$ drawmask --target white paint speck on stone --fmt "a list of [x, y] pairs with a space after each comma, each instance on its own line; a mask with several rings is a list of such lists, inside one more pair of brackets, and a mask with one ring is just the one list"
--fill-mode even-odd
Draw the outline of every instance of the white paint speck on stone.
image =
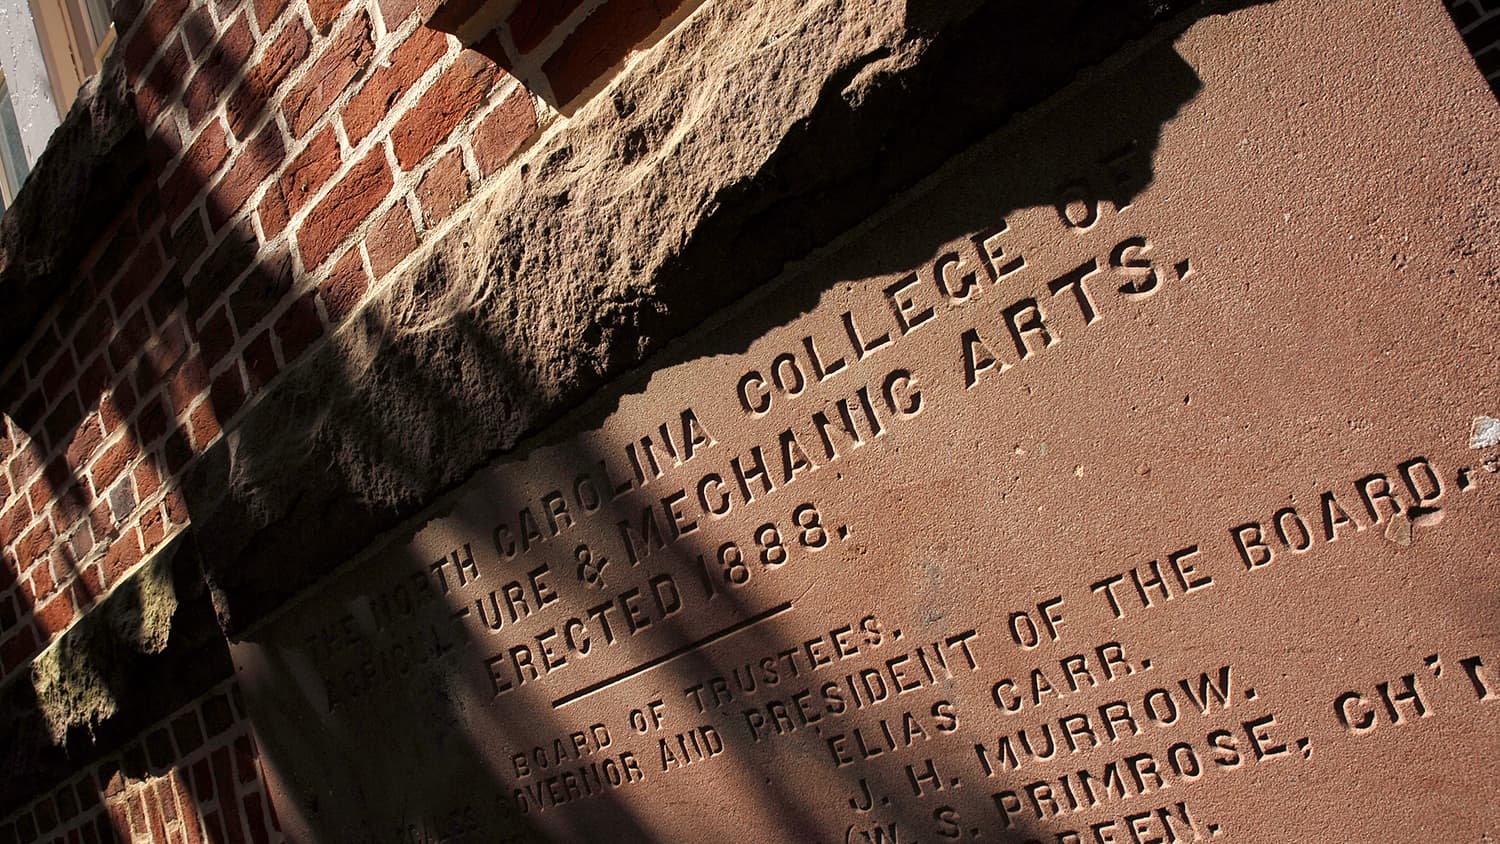
[[1489, 416], [1478, 416], [1474, 418], [1469, 443], [1471, 449], [1480, 449], [1500, 445], [1500, 420]]

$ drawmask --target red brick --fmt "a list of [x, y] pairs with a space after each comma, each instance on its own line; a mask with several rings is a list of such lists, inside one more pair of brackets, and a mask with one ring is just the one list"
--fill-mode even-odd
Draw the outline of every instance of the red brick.
[[475, 52], [467, 50], [461, 53], [453, 65], [443, 72], [423, 96], [398, 122], [392, 132], [394, 150], [402, 168], [409, 171], [416, 165], [483, 101], [496, 80], [497, 72], [493, 64]]
[[410, 212], [404, 203], [399, 202], [376, 222], [365, 241], [373, 270], [377, 278], [382, 278], [395, 266], [416, 248], [418, 241]]
[[254, 0], [254, 12], [259, 29], [263, 34], [269, 30], [276, 19], [288, 5], [287, 0]]
[[232, 93], [226, 106], [226, 114], [232, 131], [238, 137], [244, 137], [247, 131], [265, 112], [266, 106], [287, 77], [308, 55], [310, 48], [310, 37], [301, 18], [290, 20], [271, 43], [255, 66], [247, 70], [243, 84]]
[[[613, 0], [595, 10], [563, 42], [543, 66], [559, 105], [567, 104], [629, 54], [632, 49], [654, 31], [664, 19], [663, 9], [654, 0]], [[662, 7], [674, 7], [676, 3], [662, 2]]]
[[268, 122], [261, 130], [235, 157], [224, 177], [211, 193], [206, 204], [212, 229], [217, 232], [241, 209], [249, 198], [271, 175], [282, 162], [285, 152], [279, 127], [273, 122]]
[[190, 423], [192, 446], [196, 451], [201, 452], [221, 432], [219, 422], [216, 418], [213, 403], [209, 401], [205, 401], [198, 404], [192, 412]]
[[76, 365], [70, 348], [65, 347], [43, 376], [42, 381], [42, 390], [49, 403], [54, 402], [67, 390], [76, 372]]
[[232, 348], [236, 339], [230, 319], [227, 306], [220, 305], [210, 316], [198, 334], [201, 355], [210, 369], [215, 368], [228, 354]]
[[140, 394], [149, 392], [149, 387], [160, 381], [161, 377], [178, 363], [186, 353], [188, 346], [187, 332], [181, 320], [173, 320], [165, 326], [147, 346], [143, 362], [143, 371], [151, 376], [148, 380], [142, 381], [138, 384]]
[[147, 4], [144, 17], [139, 27], [131, 36], [127, 44], [123, 45], [126, 67], [132, 77], [137, 77], [158, 46], [166, 40], [168, 32], [177, 25], [189, 7], [189, 0], [157, 0]]
[[[151, 289], [163, 265], [159, 249], [154, 241], [146, 241], [115, 283], [110, 297], [116, 313], [124, 314]], [[149, 331], [147, 326], [141, 325], [138, 330]]]
[[[55, 536], [50, 526], [45, 519], [39, 519], [21, 539], [16, 546], [17, 557], [23, 566], [28, 566], [44, 558], [55, 540]], [[50, 577], [45, 585], [50, 586]], [[33, 510], [38, 509], [33, 504]]]
[[134, 473], [134, 477], [137, 490], [140, 499], [145, 500], [151, 496], [160, 488], [161, 482], [160, 474], [153, 460], [148, 459], [142, 461], [138, 464]]
[[[323, 302], [332, 325], [338, 325], [346, 319], [366, 293], [368, 286], [368, 278], [357, 248], [348, 249], [334, 265], [320, 286], [317, 295]], [[398, 205], [397, 210], [406, 215], [405, 206]], [[374, 232], [371, 237], [366, 239], [367, 245], [373, 238]]]
[[136, 422], [135, 429], [142, 442], [149, 444], [155, 442], [167, 432], [171, 418], [170, 409], [166, 407], [164, 397], [158, 394], [143, 400], [141, 409]]
[[91, 416], [76, 429], [66, 451], [66, 460], [75, 473], [80, 472], [104, 438], [104, 433], [96, 416]]
[[473, 132], [471, 143], [482, 175], [487, 177], [504, 165], [536, 130], [537, 124], [534, 105], [529, 92], [522, 86], [517, 86], [502, 102], [482, 119]]
[[168, 518], [176, 525], [186, 524], [188, 512], [185, 500], [175, 491], [170, 491], [164, 497], [163, 502]]
[[105, 354], [101, 353], [95, 356], [91, 362], [82, 370], [77, 379], [76, 390], [79, 398], [85, 406], [92, 406], [104, 391], [112, 374], [109, 369]]
[[103, 579], [106, 586], [111, 586], [116, 583], [142, 559], [137, 530], [133, 529], [123, 534], [112, 543], [105, 554], [102, 564]]
[[235, 797], [236, 791], [228, 747], [221, 747], [212, 753], [212, 762], [216, 787], [220, 798], [220, 808], [223, 813], [231, 844], [245, 844], [246, 839], [241, 826], [239, 808]]
[[279, 187], [289, 213], [295, 213], [338, 171], [342, 163], [339, 145], [331, 125], [324, 128], [288, 166], [279, 179]]
[[38, 641], [32, 625], [26, 624], [7, 639], [0, 643], [0, 664], [5, 672], [10, 672], [32, 656], [38, 649]]
[[368, 13], [360, 13], [338, 33], [296, 86], [288, 94], [281, 105], [294, 138], [302, 138], [327, 111], [329, 106], [363, 68], [374, 50]]
[[216, 30], [209, 8], [205, 5], [188, 15], [183, 24], [183, 34], [192, 56], [199, 57], [213, 42]]
[[347, 173], [340, 180], [322, 199], [300, 226], [296, 236], [305, 269], [310, 272], [323, 262], [343, 239], [364, 221], [393, 188], [393, 177], [385, 161], [384, 152], [378, 145]]
[[423, 213], [426, 227], [430, 229], [452, 214], [467, 199], [469, 191], [469, 181], [459, 149], [453, 149], [437, 161], [423, 177], [417, 191], [418, 197]]
[[123, 472], [127, 464], [140, 454], [139, 448], [132, 437], [127, 435], [108, 448], [96, 461], [92, 469], [92, 478], [95, 495], [101, 497], [106, 494], [106, 491]]
[[314, 24], [315, 29], [322, 35], [327, 35], [333, 21], [346, 4], [346, 0], [308, 0], [308, 10]]
[[523, 53], [529, 52], [536, 47], [581, 4], [581, 0], [522, 0], [507, 20], [516, 47]]
[[249, 344], [244, 353], [243, 361], [251, 394], [257, 392], [273, 379], [278, 370], [271, 342], [271, 335], [269, 331], [264, 331]]
[[377, 0], [387, 30], [391, 31], [396, 29], [414, 12], [420, 11], [424, 20], [435, 8], [440, 0]]
[[210, 382], [208, 371], [201, 358], [194, 357], [185, 362], [172, 377], [167, 386], [167, 392], [176, 416], [181, 416], [198, 397], [207, 393]]
[[140, 517], [140, 528], [142, 539], [145, 549], [148, 554], [157, 548], [165, 538], [165, 525], [159, 507], [149, 507]]
[[[302, 355], [305, 350], [323, 334], [323, 325], [316, 309], [316, 291], [309, 291], [294, 301], [276, 320], [274, 330], [281, 347], [283, 366], [289, 366]], [[350, 253], [357, 252], [351, 248]]]
[[30, 596], [35, 604], [40, 602], [36, 600], [52, 593], [56, 585], [50, 566], [50, 561], [44, 556], [33, 561], [28, 570], [31, 576], [29, 584]]
[[289, 219], [289, 212], [278, 184], [273, 182], [266, 191], [257, 209], [257, 213], [264, 235], [267, 240], [273, 239], [283, 231]]
[[245, 402], [246, 393], [238, 362], [236, 362], [218, 376], [212, 384], [210, 395], [218, 418], [229, 421]]
[[64, 630], [71, 624], [76, 614], [71, 591], [61, 590], [35, 613], [35, 620], [44, 640], [48, 640]]
[[211, 177], [229, 156], [226, 135], [222, 122], [216, 120], [208, 125], [188, 149], [178, 167], [166, 181], [161, 190], [162, 203], [170, 221], [175, 222], [196, 196], [200, 194]]
[[[144, 126], [150, 126], [156, 123], [160, 115], [175, 99], [175, 94], [191, 71], [191, 61], [187, 50], [178, 38], [173, 38], [163, 54], [142, 83], [135, 88], [134, 93], [136, 107]], [[175, 129], [172, 121], [165, 121], [163, 126]]]
[[262, 809], [262, 801], [260, 793], [252, 792], [245, 797], [243, 802], [253, 844], [270, 844], [270, 835], [265, 823], [264, 813]]
[[188, 110], [188, 125], [195, 128], [236, 82], [255, 45], [246, 16], [241, 15], [221, 34], [219, 42], [199, 67], [183, 92], [182, 99]]
[[418, 27], [380, 66], [348, 104], [343, 113], [343, 122], [351, 144], [358, 144], [391, 110], [395, 103], [447, 50], [447, 39], [443, 34], [425, 27]]

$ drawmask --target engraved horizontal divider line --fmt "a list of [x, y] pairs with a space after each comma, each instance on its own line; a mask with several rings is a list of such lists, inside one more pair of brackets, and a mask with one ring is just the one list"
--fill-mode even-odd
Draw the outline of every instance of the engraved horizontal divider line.
[[587, 686], [553, 701], [551, 705], [555, 709], [559, 709], [612, 686], [631, 679], [699, 649], [716, 643], [789, 611], [794, 607], [791, 601], [787, 601], [691, 643], [686, 644], [637, 666]]

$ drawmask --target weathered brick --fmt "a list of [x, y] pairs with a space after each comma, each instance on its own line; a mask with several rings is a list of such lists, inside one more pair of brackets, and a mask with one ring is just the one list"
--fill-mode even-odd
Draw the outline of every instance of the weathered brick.
[[181, 217], [183, 212], [204, 189], [210, 179], [229, 156], [225, 130], [221, 121], [215, 120], [208, 124], [187, 150], [177, 168], [167, 179], [161, 190], [162, 203], [170, 221], [175, 221]]
[[183, 36], [193, 57], [200, 57], [213, 42], [216, 32], [214, 22], [209, 8], [205, 5], [188, 15], [183, 22]]
[[42, 389], [49, 402], [55, 401], [70, 388], [77, 367], [70, 347], [64, 347], [44, 374], [42, 378]]
[[170, 426], [171, 414], [165, 403], [164, 397], [158, 393], [142, 400], [140, 412], [136, 419], [135, 430], [143, 443], [150, 444], [155, 442], [166, 433]]
[[126, 314], [132, 305], [146, 294], [155, 282], [163, 266], [162, 257], [155, 241], [147, 241], [142, 244], [140, 249], [115, 284], [111, 294], [110, 300], [115, 312], [119, 314]]
[[25, 624], [9, 637], [0, 643], [0, 669], [7, 673], [13, 670], [32, 656], [38, 649], [38, 643], [36, 633], [32, 624]]
[[85, 466], [104, 438], [104, 433], [97, 416], [90, 416], [76, 428], [65, 453], [65, 458], [72, 469], [77, 472]]
[[323, 117], [331, 103], [365, 66], [374, 48], [368, 13], [361, 13], [355, 17], [340, 31], [282, 102], [282, 108], [294, 138], [301, 138]]
[[374, 224], [365, 242], [373, 270], [377, 278], [382, 278], [395, 266], [416, 248], [418, 241], [410, 212], [404, 203], [398, 202]]
[[229, 353], [233, 347], [236, 338], [229, 317], [227, 306], [219, 306], [209, 317], [198, 334], [200, 352], [210, 369], [215, 368]]
[[[16, 554], [23, 567], [31, 565], [44, 558], [55, 540], [55, 536], [51, 527], [45, 519], [40, 519], [33, 524], [16, 545]], [[51, 588], [50, 576], [42, 585]], [[33, 510], [38, 509], [33, 502]]]
[[366, 219], [373, 210], [382, 202], [393, 187], [393, 177], [386, 163], [383, 150], [376, 146], [339, 181], [322, 199], [302, 223], [296, 236], [305, 269], [311, 271], [323, 262], [340, 242]]
[[265, 112], [266, 106], [287, 77], [308, 55], [310, 48], [310, 37], [301, 19], [297, 18], [288, 23], [266, 49], [259, 61], [252, 67], [246, 70], [244, 82], [230, 96], [226, 105], [226, 116], [232, 131], [236, 137], [244, 137], [249, 129]]
[[196, 127], [237, 81], [255, 43], [246, 16], [241, 15], [221, 33], [218, 43], [201, 64], [183, 92], [182, 99], [187, 108], [189, 127]]
[[131, 436], [126, 435], [110, 446], [98, 457], [91, 470], [91, 478], [95, 496], [100, 497], [123, 472], [126, 466], [140, 454], [139, 447]]
[[215, 411], [220, 419], [229, 421], [245, 402], [246, 392], [238, 361], [215, 378], [210, 393]]
[[567, 104], [628, 55], [631, 50], [657, 28], [676, 3], [647, 0], [613, 0], [596, 9], [568, 36], [542, 67], [560, 105]]
[[126, 68], [132, 78], [137, 78], [159, 46], [165, 42], [169, 33], [185, 15], [189, 6], [189, 0], [156, 0], [146, 4], [145, 15], [139, 27], [122, 46]]
[[250, 394], [257, 392], [270, 382], [278, 372], [278, 368], [271, 341], [270, 331], [264, 331], [246, 347], [243, 358]]
[[[188, 52], [179, 39], [174, 37], [167, 45], [162, 57], [133, 92], [136, 107], [144, 126], [152, 126], [175, 99], [178, 90], [191, 71], [191, 60]], [[170, 127], [174, 135], [176, 130], [171, 121], [165, 121], [162, 127]]]
[[307, 0], [308, 10], [314, 24], [315, 29], [322, 35], [327, 35], [333, 21], [346, 4], [346, 0]]
[[159, 507], [153, 506], [148, 508], [141, 515], [139, 522], [139, 528], [146, 554], [150, 553], [160, 546], [165, 537], [165, 525]]
[[259, 29], [263, 33], [269, 31], [274, 22], [288, 5], [287, 0], [254, 0], [253, 6], [255, 16]]
[[489, 176], [510, 160], [521, 146], [537, 129], [535, 109], [530, 93], [523, 86], [517, 86], [503, 101], [486, 115], [475, 128], [471, 141], [473, 150], [482, 175]]
[[45, 419], [44, 432], [49, 447], [54, 450], [60, 450], [61, 444], [65, 442], [73, 429], [84, 417], [84, 408], [75, 393], [66, 393]]
[[132, 528], [114, 541], [105, 554], [102, 565], [103, 580], [106, 587], [116, 583], [142, 559], [137, 529]]
[[240, 210], [251, 196], [271, 175], [282, 162], [285, 152], [280, 129], [273, 121], [264, 125], [254, 138], [247, 143], [234, 158], [221, 181], [209, 195], [206, 207], [213, 231], [218, 231]]
[[149, 499], [161, 486], [161, 477], [155, 462], [150, 459], [140, 461], [133, 474], [137, 491], [141, 499]]
[[465, 50], [448, 69], [444, 71], [422, 97], [397, 123], [392, 132], [392, 140], [397, 159], [404, 170], [411, 170], [484, 100], [498, 75], [494, 65], [473, 51]]
[[418, 27], [380, 66], [347, 105], [342, 113], [344, 126], [352, 144], [358, 144], [391, 110], [395, 103], [447, 50], [448, 43], [445, 35], [425, 27]]
[[201, 358], [194, 357], [189, 359], [180, 366], [167, 384], [167, 393], [176, 415], [180, 417], [198, 397], [207, 393], [210, 383], [208, 371]]
[[275, 321], [274, 332], [280, 344], [284, 366], [290, 366], [314, 342], [323, 334], [323, 326], [316, 308], [316, 291], [309, 291], [295, 300]]
[[485, 0], [441, 0], [427, 20], [425, 25], [444, 32], [455, 33], [485, 5]]
[[[357, 248], [351, 248], [336, 262], [320, 286], [317, 295], [323, 302], [331, 324], [338, 325], [346, 319], [366, 293], [368, 286], [368, 278]], [[406, 213], [404, 206], [398, 204], [397, 208], [402, 214]], [[372, 231], [372, 237], [367, 239], [367, 243], [375, 237]]]
[[212, 401], [202, 401], [194, 408], [191, 415], [189, 426], [194, 450], [201, 452], [221, 431]]
[[267, 240], [274, 239], [284, 230], [289, 220], [289, 213], [278, 183], [272, 183], [268, 187], [257, 209], [256, 215], [259, 219], [262, 231]]
[[150, 336], [150, 330], [145, 313], [138, 311], [118, 324], [114, 338], [110, 341], [109, 352], [112, 367], [118, 372], [124, 371], [128, 365], [142, 349], [146, 341]]
[[291, 162], [278, 180], [282, 197], [289, 213], [295, 213], [338, 171], [342, 163], [339, 145], [332, 126], [327, 126], [311, 140], [301, 153]]
[[582, 0], [522, 0], [508, 18], [507, 23], [516, 46], [523, 53], [532, 51], [559, 25], [581, 5]]
[[420, 12], [424, 19], [431, 14], [440, 0], [377, 0], [380, 11], [388, 31], [395, 29], [414, 12]]
[[73, 621], [76, 615], [72, 594], [67, 590], [61, 590], [43, 605], [35, 614], [35, 620], [44, 640], [49, 640], [54, 636], [64, 631]]
[[254, 328], [270, 314], [290, 291], [293, 283], [293, 276], [290, 252], [283, 248], [262, 257], [253, 270], [231, 293], [228, 305], [240, 337], [249, 336]]
[[188, 270], [206, 251], [209, 241], [208, 231], [202, 215], [198, 213], [191, 213], [186, 216], [172, 232], [168, 239], [179, 270]]
[[153, 385], [163, 382], [163, 376], [182, 360], [189, 346], [188, 333], [181, 320], [172, 320], [163, 327], [147, 345], [137, 383], [140, 394], [145, 395]]
[[452, 214], [467, 199], [470, 186], [468, 176], [463, 164], [461, 153], [457, 148], [442, 156], [424, 175], [417, 191], [426, 227], [431, 228]]

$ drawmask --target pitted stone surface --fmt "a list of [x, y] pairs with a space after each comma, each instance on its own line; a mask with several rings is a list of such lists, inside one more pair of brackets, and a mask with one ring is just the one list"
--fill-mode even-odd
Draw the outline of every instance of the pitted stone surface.
[[[1500, 453], [1473, 445], [1474, 420], [1500, 406], [1497, 222], [1489, 208], [1500, 178], [1497, 107], [1477, 74], [1450, 72], [1464, 51], [1438, 5], [1284, 0], [1158, 30], [953, 161], [898, 202], [685, 337], [514, 452], [466, 480], [430, 470], [452, 489], [279, 612], [241, 630], [233, 653], [286, 828], [296, 839], [978, 841], [1480, 841], [1500, 820], [1473, 784], [1494, 781], [1500, 741], [1500, 634], [1492, 621], [1500, 523]], [[610, 268], [670, 261], [671, 209], [661, 223], [592, 253], [598, 277], [549, 277], [528, 296], [458, 281], [462, 255], [409, 293], [392, 345], [417, 369], [438, 348], [467, 365], [465, 320], [484, 321], [488, 302], [515, 303], [523, 340], [578, 329], [576, 284], [598, 283], [600, 300], [635, 290]], [[568, 356], [583, 345], [532, 344], [494, 420], [538, 419], [595, 365]], [[478, 422], [396, 435], [415, 468], [490, 431]], [[371, 473], [368, 501], [399, 501], [405, 481]], [[490, 370], [480, 363], [429, 375], [435, 382], [482, 383]], [[397, 378], [383, 351], [359, 377]], [[526, 279], [528, 247], [518, 243], [512, 279]], [[237, 465], [231, 483], [264, 475]]]

